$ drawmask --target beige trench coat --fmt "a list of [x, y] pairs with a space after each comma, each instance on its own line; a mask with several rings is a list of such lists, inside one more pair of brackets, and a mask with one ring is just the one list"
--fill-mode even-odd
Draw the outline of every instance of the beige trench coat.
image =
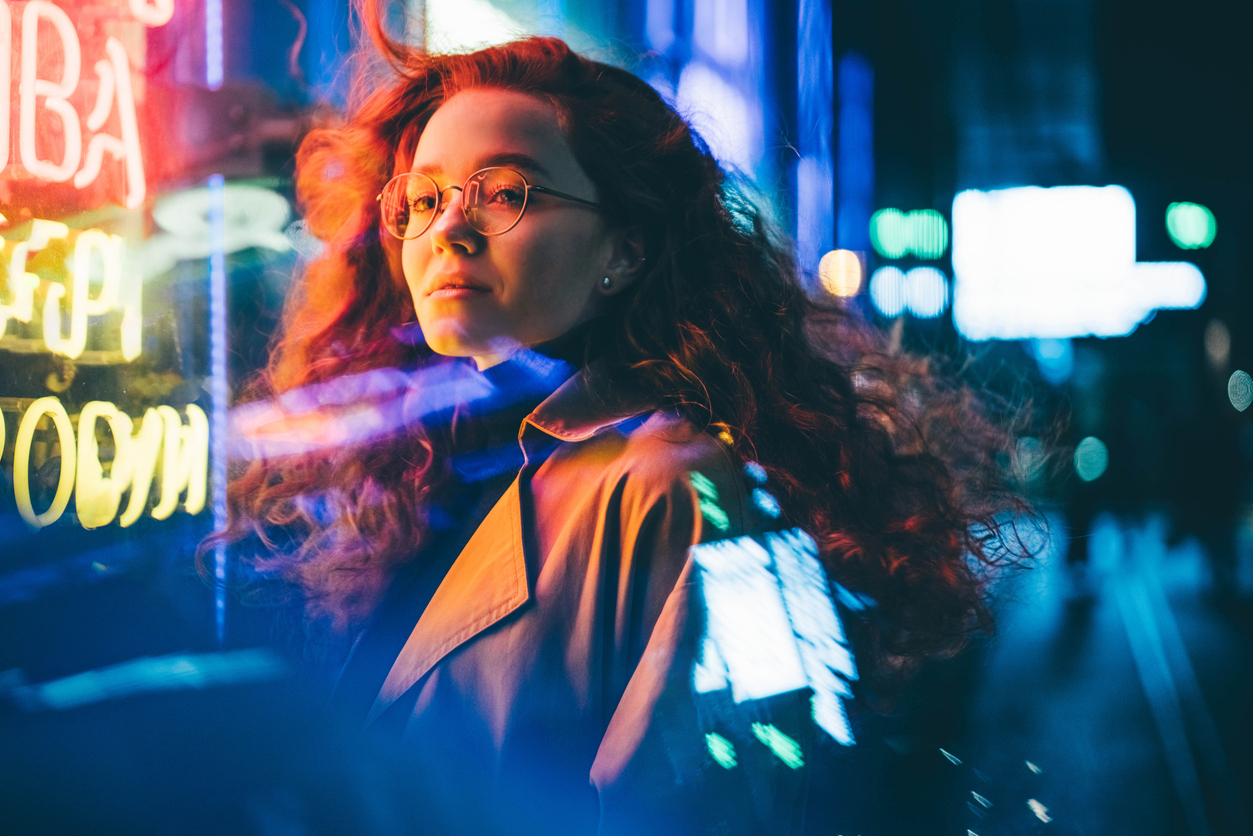
[[[687, 422], [628, 397], [595, 395], [585, 371], [568, 380], [525, 419], [518, 435], [527, 462], [452, 565], [393, 663], [366, 723], [402, 706], [405, 713], [403, 736], [426, 786], [451, 813], [437, 829], [521, 833], [719, 833], [792, 832], [799, 826], [807, 775], [759, 755], [727, 770], [710, 757], [705, 737], [725, 711], [703, 710], [692, 686], [692, 669], [702, 624], [701, 602], [688, 551], [693, 544], [757, 531], [762, 524], [752, 507], [740, 464], [725, 444]], [[690, 474], [698, 472], [713, 483], [724, 516], [704, 513]], [[805, 717], [807, 692], [787, 704], [753, 709]]]

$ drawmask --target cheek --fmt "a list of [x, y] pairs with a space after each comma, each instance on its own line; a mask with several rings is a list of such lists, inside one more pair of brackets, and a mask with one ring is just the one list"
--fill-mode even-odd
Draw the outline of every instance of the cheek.
[[596, 279], [595, 274], [604, 258], [599, 236], [593, 234], [594, 230], [580, 230], [573, 235], [569, 229], [552, 229], [550, 235], [538, 236], [526, 249], [525, 254], [518, 262], [523, 294], [531, 305], [544, 307], [556, 315], [562, 310], [580, 306], [585, 302]]
[[[430, 245], [420, 238], [418, 239], [404, 240], [400, 254], [400, 260], [404, 279], [411, 292], [416, 294], [416, 290], [425, 274], [426, 267], [430, 258]], [[418, 302], [415, 294], [414, 302]]]

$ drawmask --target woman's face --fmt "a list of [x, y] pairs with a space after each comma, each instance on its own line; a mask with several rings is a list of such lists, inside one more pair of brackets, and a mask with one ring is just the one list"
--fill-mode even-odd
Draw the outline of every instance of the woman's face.
[[[404, 241], [402, 252], [403, 271], [426, 342], [437, 354], [473, 357], [481, 370], [503, 360], [516, 349], [555, 339], [593, 315], [603, 297], [602, 277], [620, 275], [621, 249], [596, 208], [532, 191], [520, 222], [506, 233], [486, 237], [470, 226], [461, 210], [462, 191], [447, 190], [442, 213], [421, 236]], [[412, 170], [428, 175], [438, 187], [461, 186], [472, 173], [489, 166], [504, 166], [520, 171], [531, 185], [548, 187], [592, 202], [598, 199], [594, 186], [579, 166], [559, 126], [554, 106], [519, 92], [496, 89], [470, 89], [455, 94], [433, 114], [416, 147]]]

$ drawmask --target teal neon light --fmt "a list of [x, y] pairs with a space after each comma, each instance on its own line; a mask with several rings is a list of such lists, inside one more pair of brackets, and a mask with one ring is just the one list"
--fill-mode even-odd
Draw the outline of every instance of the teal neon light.
[[869, 231], [872, 245], [878, 254], [886, 258], [895, 259], [911, 254], [921, 259], [937, 259], [942, 257], [947, 249], [949, 240], [949, 228], [946, 220], [939, 212], [929, 209], [916, 210], [906, 213], [892, 207], [877, 211], [871, 218]]
[[797, 769], [804, 765], [801, 747], [797, 742], [771, 724], [764, 724], [755, 721], [752, 725], [752, 730], [755, 736], [775, 753], [785, 765], [792, 769]]
[[1166, 216], [1166, 223], [1168, 234], [1175, 245], [1183, 249], [1199, 249], [1208, 247], [1216, 237], [1216, 221], [1212, 212], [1205, 206], [1189, 202], [1175, 202], [1168, 205]]
[[733, 769], [738, 763], [734, 746], [729, 740], [716, 733], [709, 733], [705, 735], [708, 750], [716, 762], [725, 769]]

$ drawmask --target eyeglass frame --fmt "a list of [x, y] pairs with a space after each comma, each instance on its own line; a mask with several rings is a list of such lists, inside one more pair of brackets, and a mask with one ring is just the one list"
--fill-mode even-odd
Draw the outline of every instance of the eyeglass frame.
[[380, 223], [387, 232], [399, 240], [414, 240], [427, 232], [442, 215], [446, 205], [444, 196], [446, 191], [455, 189], [464, 195], [465, 189], [470, 180], [484, 172], [496, 169], [504, 169], [517, 175], [522, 181], [524, 188], [523, 203], [516, 219], [505, 229], [498, 232], [484, 233], [475, 226], [466, 213], [464, 202], [460, 207], [463, 217], [475, 232], [486, 237], [492, 237], [510, 232], [520, 222], [529, 204], [529, 196], [532, 191], [568, 200], [602, 210], [602, 205], [558, 190], [530, 183], [522, 172], [507, 166], [488, 166], [474, 172], [468, 176], [461, 186], [451, 185], [440, 187], [433, 178], [423, 172], [403, 172], [392, 177], [376, 197], [376, 202], [381, 203], [384, 194], [392, 183], [403, 177], [418, 175], [427, 178], [436, 188], [438, 198], [433, 214], [423, 229], [412, 237], [401, 236], [392, 231], [380, 216]]

